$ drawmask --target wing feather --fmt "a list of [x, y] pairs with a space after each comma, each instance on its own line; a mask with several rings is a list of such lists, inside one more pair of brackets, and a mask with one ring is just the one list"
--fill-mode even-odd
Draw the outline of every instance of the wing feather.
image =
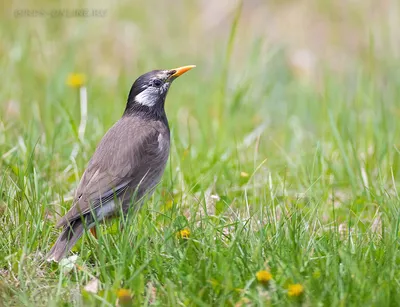
[[121, 195], [129, 188], [135, 187], [149, 171], [151, 167], [151, 161], [157, 158], [160, 154], [160, 147], [158, 143], [160, 132], [157, 127], [137, 118], [123, 117], [108, 131], [99, 144], [83, 175], [75, 195], [74, 204], [64, 217], [61, 218], [57, 224], [58, 227], [68, 224], [85, 214], [107, 202], [113, 198]]

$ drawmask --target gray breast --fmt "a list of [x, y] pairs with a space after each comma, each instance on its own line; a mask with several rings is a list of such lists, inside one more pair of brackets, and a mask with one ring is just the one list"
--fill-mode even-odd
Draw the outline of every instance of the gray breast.
[[154, 156], [151, 164], [152, 166], [149, 171], [149, 176], [145, 176], [147, 177], [146, 183], [147, 182], [149, 190], [154, 188], [159, 182], [164, 172], [167, 161], [169, 156], [170, 144], [169, 135], [160, 132], [158, 139], [158, 148], [159, 154]]
[[170, 142], [169, 131], [163, 127], [159, 130], [159, 134], [157, 138], [157, 146], [155, 152], [145, 158], [147, 169], [141, 178], [140, 182], [138, 182], [128, 190], [123, 197], [124, 208], [127, 209], [127, 204], [132, 204], [132, 196], [135, 196], [136, 202], [136, 210], [140, 208], [144, 200], [149, 197], [154, 193], [155, 189], [160, 181], [164, 172], [169, 155], [170, 146]]

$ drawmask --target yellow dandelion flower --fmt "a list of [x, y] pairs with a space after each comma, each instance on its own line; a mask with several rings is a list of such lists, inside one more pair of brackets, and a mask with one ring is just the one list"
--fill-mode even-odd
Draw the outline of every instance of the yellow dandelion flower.
[[182, 239], [188, 239], [190, 235], [190, 230], [186, 228], [181, 230], [176, 233], [177, 238]]
[[120, 306], [122, 307], [129, 306], [133, 306], [133, 297], [131, 291], [128, 289], [119, 289], [117, 292], [117, 299], [116, 306]]
[[256, 277], [257, 281], [263, 284], [267, 284], [272, 278], [272, 274], [269, 272], [265, 270], [261, 270], [256, 273]]
[[86, 76], [84, 74], [76, 73], [72, 73], [68, 75], [66, 82], [67, 85], [73, 88], [77, 88], [81, 87], [85, 84], [86, 80]]
[[290, 284], [288, 288], [288, 296], [293, 297], [297, 297], [303, 294], [304, 290], [304, 287], [300, 284]]
[[245, 178], [249, 177], [249, 174], [247, 172], [243, 172], [243, 170], [240, 174], [240, 176]]
[[118, 298], [125, 297], [131, 297], [132, 295], [130, 290], [128, 289], [120, 288], [122, 289], [118, 289], [117, 294]]

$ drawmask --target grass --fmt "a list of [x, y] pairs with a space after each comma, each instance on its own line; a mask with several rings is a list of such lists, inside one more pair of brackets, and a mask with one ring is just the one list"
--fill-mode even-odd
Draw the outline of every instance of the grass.
[[[385, 20], [376, 19], [377, 26], [366, 33], [355, 25], [349, 32], [367, 36], [367, 42], [350, 55], [345, 69], [338, 69], [321, 53], [317, 64], [310, 69], [293, 65], [290, 46], [273, 44], [243, 20], [254, 15], [237, 5], [209, 38], [201, 30], [205, 25], [195, 18], [200, 10], [200, 2], [175, 9], [160, 4], [168, 13], [168, 19], [157, 10], [160, 22], [151, 18], [155, 6], [123, 2], [110, 9], [106, 19], [27, 18], [1, 21], [0, 34], [6, 56], [1, 58], [0, 131], [0, 306], [114, 306], [118, 298], [123, 301], [122, 289], [128, 289], [134, 305], [187, 306], [262, 306], [266, 305], [343, 306], [391, 306], [400, 300], [399, 288], [400, 270], [399, 233], [400, 131], [399, 118], [400, 80], [394, 48], [382, 48], [382, 41], [391, 39]], [[45, 263], [43, 259], [59, 232], [54, 226], [57, 217], [72, 205], [69, 199], [96, 145], [106, 131], [121, 116], [130, 85], [139, 74], [155, 68], [167, 68], [194, 63], [198, 67], [175, 82], [168, 96], [166, 108], [172, 131], [171, 155], [163, 180], [152, 198], [137, 215], [100, 226], [98, 240], [86, 233], [72, 252], [78, 257], [72, 266]], [[66, 86], [65, 81], [69, 72], [84, 72], [87, 76], [89, 114], [84, 143], [78, 140], [79, 106], [77, 90]], [[267, 286], [257, 281], [256, 272], [266, 270], [273, 275]], [[288, 287], [300, 283], [305, 291], [298, 297], [288, 296]], [[94, 294], [84, 288], [91, 280], [99, 283]], [[80, 144], [76, 159], [68, 159], [75, 144]], [[176, 234], [184, 229], [191, 231], [187, 240]], [[189, 27], [175, 24], [180, 15]], [[327, 6], [325, 14], [341, 14]], [[51, 6], [43, 0], [41, 8]], [[381, 28], [382, 35], [373, 36]]]

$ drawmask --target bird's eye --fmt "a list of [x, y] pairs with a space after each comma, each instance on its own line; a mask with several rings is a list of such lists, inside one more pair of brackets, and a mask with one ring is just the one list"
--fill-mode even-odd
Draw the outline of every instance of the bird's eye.
[[160, 87], [161, 86], [163, 82], [159, 79], [154, 79], [153, 82], [153, 86]]

